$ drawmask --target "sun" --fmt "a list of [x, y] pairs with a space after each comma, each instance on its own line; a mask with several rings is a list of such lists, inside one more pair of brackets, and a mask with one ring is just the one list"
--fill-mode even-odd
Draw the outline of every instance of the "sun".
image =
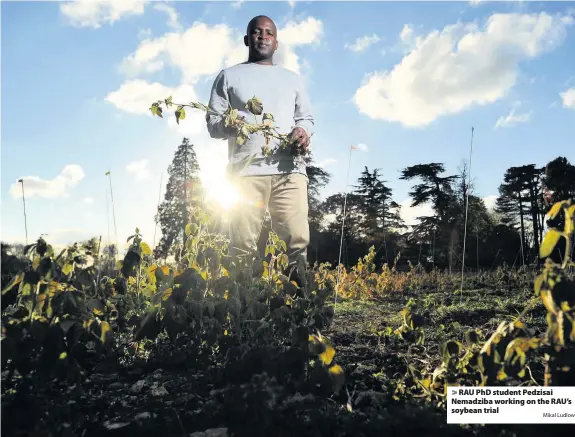
[[222, 145], [218, 144], [217, 147], [211, 147], [198, 154], [200, 165], [200, 178], [204, 193], [204, 198], [210, 209], [215, 214], [222, 213], [227, 215], [241, 199], [239, 190], [229, 179], [227, 169], [227, 148]]
[[229, 212], [237, 204], [240, 199], [239, 191], [228, 179], [225, 174], [221, 174], [221, 172], [214, 172], [210, 174], [205, 173], [202, 178], [202, 185], [204, 188], [206, 202], [214, 208], [225, 212]]
[[220, 208], [227, 212], [231, 210], [238, 202], [239, 198], [239, 194], [237, 188], [226, 180], [222, 180], [222, 181], [207, 187], [207, 194], [208, 198], [216, 202]]

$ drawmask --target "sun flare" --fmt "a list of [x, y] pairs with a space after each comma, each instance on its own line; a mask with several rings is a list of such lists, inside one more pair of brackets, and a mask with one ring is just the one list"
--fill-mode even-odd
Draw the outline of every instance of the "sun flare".
[[207, 187], [207, 198], [211, 201], [217, 202], [217, 205], [225, 211], [230, 211], [239, 200], [239, 194], [235, 186], [230, 183], [226, 180], [222, 180], [214, 184], [214, 183]]
[[205, 192], [205, 198], [208, 204], [217, 209], [227, 213], [238, 203], [240, 197], [238, 189], [227, 178], [224, 170], [212, 162], [211, 168], [207, 170], [200, 175]]

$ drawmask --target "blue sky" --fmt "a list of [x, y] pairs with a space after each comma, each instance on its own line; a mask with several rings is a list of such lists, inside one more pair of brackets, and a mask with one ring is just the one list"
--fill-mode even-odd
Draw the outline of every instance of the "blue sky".
[[316, 117], [316, 134], [311, 143], [316, 158], [333, 176], [323, 195], [345, 190], [350, 144], [362, 145], [352, 154], [350, 184], [354, 184], [364, 166], [379, 168], [394, 191], [395, 200], [406, 205], [403, 214], [408, 221], [426, 209], [408, 209], [410, 183], [399, 180], [400, 171], [408, 165], [442, 161], [450, 174], [469, 156], [471, 125], [475, 127], [472, 172], [477, 194], [492, 202], [507, 167], [532, 163], [540, 166], [560, 155], [575, 161], [575, 7], [567, 2], [247, 2], [145, 2], [134, 0], [108, 0], [100, 2], [2, 2], [2, 175], [2, 241], [25, 241], [19, 178], [25, 177], [29, 241], [43, 234], [56, 245], [96, 236], [114, 239], [113, 223], [106, 207], [108, 180], [104, 173], [111, 169], [118, 240], [122, 243], [138, 225], [151, 244], [159, 190], [167, 182], [167, 168], [184, 134], [197, 148], [204, 181], [218, 193], [226, 161], [226, 144], [209, 138], [201, 114], [189, 115], [179, 128], [173, 121], [150, 117], [148, 109], [151, 102], [174, 94], [174, 101], [207, 101], [212, 81], [221, 68], [243, 61], [247, 54], [241, 40], [248, 20], [261, 13], [272, 17], [278, 26], [280, 49], [275, 60], [305, 77]]

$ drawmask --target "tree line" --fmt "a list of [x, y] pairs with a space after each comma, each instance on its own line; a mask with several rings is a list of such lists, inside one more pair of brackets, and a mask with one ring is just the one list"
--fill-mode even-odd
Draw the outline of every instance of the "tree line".
[[[575, 197], [575, 166], [564, 157], [558, 157], [542, 167], [532, 164], [508, 168], [504, 173], [494, 208], [488, 209], [483, 199], [475, 194], [473, 184], [469, 183], [467, 164], [463, 163], [454, 174], [447, 173], [443, 163], [437, 162], [418, 164], [402, 169], [400, 179], [413, 183], [409, 194], [411, 207], [427, 204], [431, 206], [432, 215], [419, 217], [415, 225], [409, 226], [401, 219], [400, 208], [380, 169], [365, 167], [350, 192], [333, 194], [322, 201], [320, 191], [331, 181], [331, 175], [308, 157], [310, 242], [308, 257], [310, 264], [328, 262], [336, 265], [339, 259], [345, 265], [353, 265], [373, 246], [376, 250], [376, 263], [392, 265], [399, 255], [399, 265], [405, 266], [407, 262], [448, 270], [461, 269], [464, 239], [465, 243], [465, 265], [470, 269], [489, 269], [500, 265], [517, 266], [539, 263], [537, 254], [545, 231], [545, 215], [553, 202]], [[164, 200], [159, 206], [156, 219], [162, 230], [162, 237], [155, 249], [156, 256], [163, 258], [174, 254], [174, 248], [183, 241], [183, 231], [188, 223], [188, 211], [191, 206], [203, 206], [202, 189], [199, 174], [200, 167], [194, 149], [188, 138], [184, 138], [177, 150], [168, 171], [169, 178]], [[260, 239], [260, 249], [264, 247], [271, 223], [265, 220]], [[225, 232], [225, 226], [215, 225], [221, 231]]]
[[[514, 267], [541, 263], [538, 253], [547, 225], [562, 227], [560, 216], [551, 223], [545, 223], [545, 215], [556, 201], [575, 198], [575, 167], [567, 158], [559, 156], [541, 167], [531, 164], [510, 167], [503, 173], [494, 207], [489, 209], [482, 198], [476, 195], [473, 184], [469, 182], [468, 169], [464, 161], [454, 174], [447, 173], [443, 163], [435, 162], [412, 165], [402, 169], [400, 179], [413, 183], [409, 195], [411, 208], [426, 204], [431, 206], [431, 215], [416, 218], [417, 223], [411, 226], [403, 221], [400, 212], [401, 208], [380, 169], [365, 167], [347, 195], [341, 191], [321, 200], [321, 190], [331, 181], [331, 174], [316, 164], [311, 156], [307, 158], [310, 236], [308, 259], [310, 264], [327, 262], [336, 265], [340, 259], [344, 266], [352, 266], [374, 246], [376, 253], [375, 263], [379, 266], [386, 264], [408, 269], [408, 263], [450, 271], [460, 271], [463, 260], [468, 271], [487, 270], [503, 265]], [[155, 219], [161, 230], [162, 237], [154, 249], [154, 256], [163, 259], [177, 255], [177, 249], [183, 242], [191, 208], [195, 206], [206, 208], [200, 176], [200, 166], [193, 146], [187, 138], [183, 138], [168, 169], [169, 176], [163, 201], [159, 204]], [[114, 244], [100, 249], [97, 238], [84, 243], [95, 248], [109, 263], [109, 268], [113, 269], [118, 251]], [[271, 222], [265, 219], [259, 241], [259, 248], [263, 255]], [[216, 212], [212, 225], [213, 231], [227, 233], [227, 225]], [[559, 263], [566, 244], [561, 239], [551, 257]], [[13, 253], [21, 253], [24, 246], [3, 244], [3, 251], [9, 247]], [[462, 255], [465, 242], [465, 261]]]

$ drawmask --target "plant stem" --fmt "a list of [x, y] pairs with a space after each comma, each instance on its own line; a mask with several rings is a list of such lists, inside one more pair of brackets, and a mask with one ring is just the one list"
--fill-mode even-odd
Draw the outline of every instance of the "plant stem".
[[[288, 139], [286, 134], [280, 134], [271, 127], [267, 133], [267, 134], [274, 138], [284, 141]], [[200, 109], [190, 104], [185, 104], [171, 103], [174, 105], [183, 107], [187, 107], [195, 109]], [[222, 114], [209, 109], [204, 110], [207, 113], [213, 115], [221, 116]], [[249, 123], [245, 122], [244, 120], [238, 119], [237, 122], [240, 126], [248, 125]], [[258, 125], [257, 118], [254, 113], [254, 117], [256, 121], [256, 125]], [[267, 126], [265, 129], [268, 130]]]

